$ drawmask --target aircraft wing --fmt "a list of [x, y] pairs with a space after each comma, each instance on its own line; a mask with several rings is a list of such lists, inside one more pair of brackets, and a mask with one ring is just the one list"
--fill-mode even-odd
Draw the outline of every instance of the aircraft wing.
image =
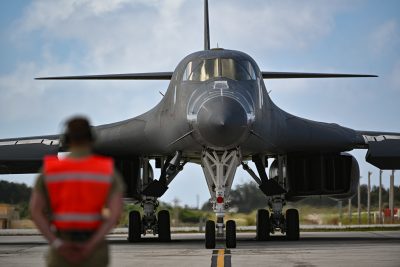
[[352, 74], [330, 73], [313, 73], [291, 72], [275, 72], [263, 71], [261, 76], [265, 79], [278, 79], [299, 78], [353, 78], [360, 77], [358, 78], [365, 77], [379, 77], [376, 75], [356, 74]]
[[365, 144], [365, 148], [369, 148], [366, 155], [366, 161], [380, 169], [385, 170], [400, 169], [400, 133], [383, 132], [363, 131], [357, 131], [363, 137]]
[[45, 155], [56, 155], [60, 149], [59, 135], [49, 135], [45, 136], [41, 136], [7, 139], [0, 139], [0, 174], [14, 174], [37, 173], [42, 164], [42, 160]]
[[152, 73], [136, 73], [114, 74], [92, 75], [67, 76], [45, 77], [34, 78], [37, 80], [171, 80], [173, 72], [154, 72]]
[[[92, 75], [66, 76], [43, 77], [35, 78], [37, 80], [171, 80], [173, 72], [156, 72], [152, 73], [136, 73], [114, 74]], [[263, 71], [261, 76], [265, 79], [277, 79], [300, 78], [340, 78], [363, 77], [379, 77], [376, 75], [354, 74], [325, 73], [311, 73], [289, 72], [275, 72]]]

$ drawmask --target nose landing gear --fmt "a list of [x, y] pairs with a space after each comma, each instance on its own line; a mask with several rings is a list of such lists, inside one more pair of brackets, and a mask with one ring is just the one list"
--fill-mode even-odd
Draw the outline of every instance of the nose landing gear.
[[229, 151], [221, 151], [204, 150], [202, 154], [201, 161], [203, 170], [211, 196], [210, 202], [213, 204], [213, 209], [217, 218], [216, 222], [208, 220], [206, 224], [205, 241], [206, 239], [205, 246], [209, 249], [215, 248], [217, 239], [223, 240], [225, 236], [226, 248], [236, 248], [236, 223], [232, 220], [227, 221], [226, 226], [224, 223], [224, 216], [229, 207], [229, 195], [236, 170], [241, 161], [241, 155], [239, 149]]

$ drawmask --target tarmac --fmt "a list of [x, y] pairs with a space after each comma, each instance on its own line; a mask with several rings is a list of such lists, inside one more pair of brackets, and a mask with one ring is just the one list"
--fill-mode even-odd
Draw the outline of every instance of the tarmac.
[[[171, 243], [161, 243], [153, 237], [148, 237], [139, 243], [130, 244], [126, 240], [126, 234], [114, 234], [107, 236], [111, 246], [111, 266], [138, 266], [142, 267], [151, 266], [188, 266], [192, 267], [203, 266], [227, 267], [232, 266], [293, 266], [297, 267], [316, 266], [400, 266], [400, 231], [364, 231], [360, 232], [302, 232], [300, 241], [286, 241], [284, 236], [276, 235], [269, 241], [262, 242], [256, 241], [254, 233], [238, 233], [237, 249], [225, 249], [223, 243], [218, 243], [215, 250], [204, 249], [204, 234], [194, 233], [173, 234]], [[40, 235], [2, 235], [0, 239], [0, 266], [27, 266], [32, 267], [45, 266], [44, 256], [48, 248], [47, 243]]]

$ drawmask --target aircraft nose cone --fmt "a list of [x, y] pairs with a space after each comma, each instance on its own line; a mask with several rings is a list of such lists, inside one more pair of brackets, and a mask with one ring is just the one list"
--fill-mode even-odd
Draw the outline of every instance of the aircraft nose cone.
[[204, 103], [197, 116], [198, 127], [200, 134], [205, 140], [206, 142], [218, 147], [225, 147], [235, 145], [247, 131], [247, 114], [241, 105], [234, 99], [227, 97], [218, 97], [209, 100]]

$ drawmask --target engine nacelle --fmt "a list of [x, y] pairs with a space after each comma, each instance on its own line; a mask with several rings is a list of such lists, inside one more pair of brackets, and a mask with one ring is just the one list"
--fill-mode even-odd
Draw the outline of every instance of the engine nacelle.
[[270, 169], [270, 178], [275, 178], [282, 177], [285, 182], [286, 188], [288, 190], [287, 199], [292, 200], [300, 199], [309, 196], [321, 195], [330, 197], [336, 199], [348, 199], [356, 193], [359, 180], [359, 168], [358, 163], [354, 157], [346, 152], [340, 154], [299, 155], [288, 155], [281, 160], [281, 167], [277, 159], [272, 163]]

